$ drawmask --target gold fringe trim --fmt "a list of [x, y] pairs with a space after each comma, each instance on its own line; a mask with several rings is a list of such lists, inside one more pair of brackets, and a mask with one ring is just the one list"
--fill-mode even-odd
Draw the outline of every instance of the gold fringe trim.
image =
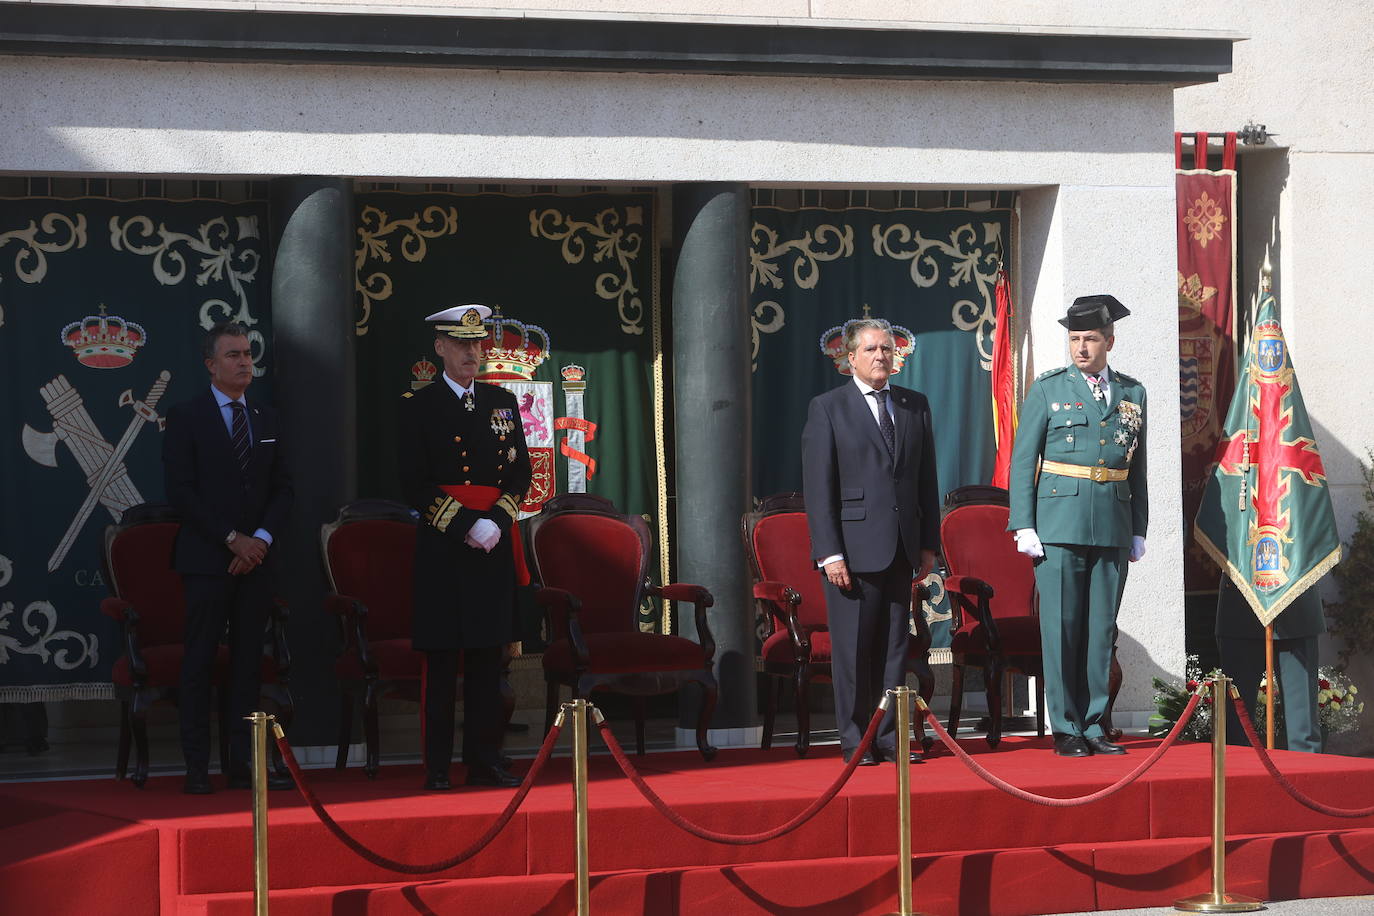
[[1228, 556], [1220, 550], [1195, 522], [1194, 529], [1197, 541], [1233, 582], [1249, 604], [1262, 626], [1269, 626], [1282, 612], [1341, 560], [1341, 545], [1337, 546], [1287, 589], [1281, 599], [1266, 609], [1249, 583], [1247, 575], [1232, 564]]
[[[661, 325], [661, 304], [659, 286], [660, 257], [655, 233], [650, 236], [656, 243], [652, 245], [651, 262], [652, 316], [652, 387], [654, 419], [658, 517], [660, 556], [660, 584], [671, 582], [669, 516], [669, 496], [666, 475], [666, 448], [664, 414], [664, 358]], [[661, 604], [660, 632], [668, 635], [672, 632], [671, 602], [664, 600]], [[657, 196], [651, 208], [654, 229], [657, 229]]]

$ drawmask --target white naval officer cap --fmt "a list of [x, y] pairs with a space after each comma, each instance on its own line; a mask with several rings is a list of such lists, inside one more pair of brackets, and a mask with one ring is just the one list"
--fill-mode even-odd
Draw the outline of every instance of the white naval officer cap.
[[482, 339], [488, 336], [488, 329], [484, 321], [492, 315], [491, 308], [478, 304], [467, 304], [450, 307], [427, 316], [424, 321], [431, 323], [435, 331], [457, 339]]

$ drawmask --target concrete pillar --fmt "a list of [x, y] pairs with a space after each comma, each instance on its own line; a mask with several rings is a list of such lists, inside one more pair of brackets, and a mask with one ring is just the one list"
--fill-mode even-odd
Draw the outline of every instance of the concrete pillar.
[[[672, 317], [673, 325], [677, 579], [709, 587], [716, 601], [708, 619], [717, 647], [715, 659], [720, 695], [712, 726], [712, 741], [718, 745], [747, 744], [759, 740], [756, 710], [753, 617], [748, 566], [739, 535], [740, 520], [751, 501], [751, 389], [750, 324], [747, 298], [750, 200], [747, 185], [740, 183], [691, 183], [673, 189], [673, 223], [678, 255], [673, 281]], [[697, 636], [690, 609], [682, 606], [678, 619], [682, 635]], [[695, 727], [696, 705], [684, 702], [679, 726], [686, 731]]]
[[337, 687], [331, 670], [338, 647], [335, 621], [322, 610], [322, 598], [328, 588], [320, 559], [319, 528], [356, 494], [356, 387], [352, 264], [354, 240], [353, 194], [350, 180], [324, 177], [291, 177], [272, 181], [270, 217], [274, 247], [272, 286], [274, 401], [282, 415], [295, 494], [289, 525], [276, 546], [285, 554], [279, 592], [290, 604], [291, 687], [297, 711], [288, 737], [297, 746], [331, 746], [337, 738]]

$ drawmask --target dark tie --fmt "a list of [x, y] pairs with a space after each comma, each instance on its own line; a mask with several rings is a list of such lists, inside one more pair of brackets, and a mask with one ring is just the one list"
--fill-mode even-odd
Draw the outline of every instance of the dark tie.
[[233, 412], [231, 431], [231, 445], [237, 461], [242, 471], [246, 475], [251, 457], [252, 448], [245, 408], [243, 404], [237, 401], [231, 401], [229, 405]]
[[890, 457], [895, 458], [895, 428], [887, 407], [889, 393], [887, 389], [871, 391], [878, 404], [878, 420], [881, 432]]
[[1095, 400], [1102, 401], [1106, 400], [1106, 395], [1101, 386], [1102, 382], [1100, 375], [1091, 375], [1085, 374], [1085, 379], [1088, 383], [1092, 394]]

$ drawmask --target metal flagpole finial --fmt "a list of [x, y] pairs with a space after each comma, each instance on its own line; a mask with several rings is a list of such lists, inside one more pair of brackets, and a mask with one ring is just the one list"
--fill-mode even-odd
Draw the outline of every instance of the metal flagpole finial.
[[1269, 293], [1272, 291], [1272, 282], [1273, 266], [1267, 254], [1261, 269], [1261, 282], [1262, 292]]

